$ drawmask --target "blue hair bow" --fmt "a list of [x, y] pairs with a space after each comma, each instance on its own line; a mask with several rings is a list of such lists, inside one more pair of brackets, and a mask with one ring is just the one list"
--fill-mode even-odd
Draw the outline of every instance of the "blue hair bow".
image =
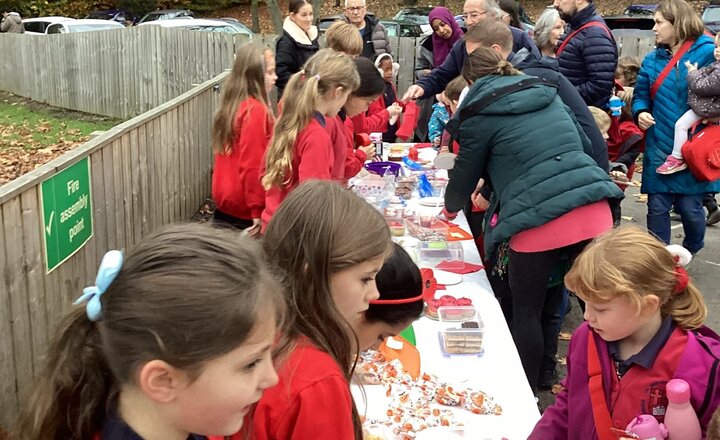
[[100, 300], [100, 296], [104, 293], [113, 281], [122, 267], [123, 261], [123, 253], [118, 250], [110, 250], [103, 256], [94, 285], [83, 289], [83, 295], [72, 303], [76, 305], [86, 302], [86, 310], [88, 318], [94, 322], [102, 319], [102, 308]]

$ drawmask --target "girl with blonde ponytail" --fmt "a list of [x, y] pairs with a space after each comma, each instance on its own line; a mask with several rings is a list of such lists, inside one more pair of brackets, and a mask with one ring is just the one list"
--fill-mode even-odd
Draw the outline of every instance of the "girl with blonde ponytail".
[[262, 183], [267, 192], [265, 209], [262, 215], [263, 226], [265, 226], [288, 193], [302, 181], [313, 179], [330, 179], [334, 160], [332, 143], [326, 128], [326, 117], [334, 118], [345, 104], [349, 95], [359, 86], [360, 80], [354, 61], [347, 55], [328, 49], [323, 49], [309, 59], [302, 70], [291, 77], [283, 94], [283, 109], [274, 131], [274, 135], [265, 157], [265, 174], [262, 179]]
[[691, 253], [678, 245], [667, 246], [645, 231], [635, 227], [622, 227], [597, 238], [580, 254], [565, 278], [566, 286], [586, 302], [585, 323], [574, 332], [568, 358], [568, 377], [555, 405], [547, 410], [529, 439], [570, 438], [569, 433], [582, 433], [582, 438], [596, 438], [592, 435], [606, 428], [588, 412], [592, 389], [589, 370], [601, 371], [602, 381], [598, 394], [609, 397], [605, 406], [616, 426], [624, 427], [637, 416], [647, 414], [662, 418], [666, 404], [665, 385], [670, 379], [681, 378], [690, 384], [692, 406], [696, 412], [704, 433], [720, 400], [717, 370], [720, 353], [720, 336], [702, 325], [707, 313], [702, 295], [693, 284], [684, 266], [690, 262]]

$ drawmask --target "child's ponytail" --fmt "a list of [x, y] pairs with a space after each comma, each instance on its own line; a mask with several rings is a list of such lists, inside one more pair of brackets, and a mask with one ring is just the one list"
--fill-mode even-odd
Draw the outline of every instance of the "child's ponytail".
[[292, 164], [294, 145], [300, 131], [308, 125], [318, 104], [318, 91], [319, 81], [316, 76], [307, 76], [304, 69], [291, 76], [284, 90], [282, 103], [283, 109], [281, 116], [275, 128], [273, 137], [266, 153], [266, 172], [262, 179], [263, 186], [267, 190], [274, 186], [281, 186], [286, 184], [290, 179], [292, 172]]
[[664, 303], [662, 309], [663, 315], [668, 315], [672, 316], [674, 321], [682, 328], [689, 330], [698, 328], [702, 325], [707, 315], [707, 308], [701, 293], [692, 283], [686, 270], [685, 267], [691, 261], [692, 256], [688, 250], [678, 245], [671, 245], [666, 247], [673, 260], [673, 276], [675, 284], [672, 290], [672, 294], [666, 303]]
[[89, 439], [98, 431], [106, 414], [108, 397], [114, 393], [113, 379], [102, 351], [100, 334], [96, 324], [88, 319], [84, 307], [76, 309], [65, 319], [57, 336], [51, 344], [44, 370], [37, 378], [36, 387], [20, 415], [14, 434], [16, 439], [31, 440]]
[[291, 77], [284, 91], [282, 99], [282, 112], [274, 131], [274, 135], [266, 154], [266, 172], [262, 179], [262, 183], [266, 190], [272, 187], [284, 185], [291, 180], [294, 145], [300, 132], [305, 129], [310, 122], [323, 96], [339, 86], [352, 92], [358, 88], [360, 80], [354, 61], [347, 55], [328, 49], [322, 49], [309, 59], [302, 70]]

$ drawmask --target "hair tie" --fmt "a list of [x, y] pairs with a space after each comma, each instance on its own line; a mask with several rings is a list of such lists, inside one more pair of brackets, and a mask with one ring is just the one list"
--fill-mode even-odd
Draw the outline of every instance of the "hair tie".
[[687, 272], [685, 268], [690, 262], [692, 259], [692, 254], [685, 248], [679, 245], [668, 245], [666, 248], [673, 258], [675, 262], [675, 272], [676, 284], [673, 291], [674, 294], [681, 294], [685, 292], [690, 280]]
[[111, 250], [104, 255], [100, 264], [94, 285], [83, 289], [83, 295], [73, 302], [73, 306], [86, 302], [86, 312], [89, 319], [94, 322], [99, 321], [102, 317], [102, 308], [100, 300], [100, 296], [104, 294], [119, 272], [123, 263], [123, 253], [118, 250]]
[[320, 79], [321, 78], [319, 74], [315, 74], [317, 75], [314, 75], [314, 77], [318, 82]]
[[426, 302], [434, 298], [435, 293], [437, 289], [437, 282], [434, 276], [433, 269], [425, 268], [420, 270], [422, 278], [422, 290], [421, 294], [414, 297], [408, 298], [385, 300], [380, 299], [371, 301], [368, 303], [373, 304], [387, 305], [406, 304], [422, 300]]

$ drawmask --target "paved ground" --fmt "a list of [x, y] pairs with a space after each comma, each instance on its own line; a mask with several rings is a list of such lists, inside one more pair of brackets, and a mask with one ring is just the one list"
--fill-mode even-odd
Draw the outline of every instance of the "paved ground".
[[[687, 268], [692, 280], [704, 295], [708, 309], [707, 325], [715, 330], [720, 332], [720, 223], [707, 228], [705, 240], [705, 248], [697, 254]], [[646, 227], [646, 205], [639, 196], [639, 188], [629, 187], [622, 205], [623, 224], [631, 223]], [[580, 310], [576, 302], [572, 300], [572, 309], [564, 324], [563, 332], [571, 333], [582, 321]], [[683, 228], [680, 222], [672, 221], [673, 243], [681, 244], [683, 235]], [[553, 403], [555, 397], [549, 392], [540, 393], [540, 405], [544, 408]], [[567, 349], [567, 341], [561, 341], [558, 356], [564, 357]], [[565, 374], [565, 369], [563, 365], [558, 365], [558, 371], [562, 378]], [[626, 219], [631, 216], [631, 220]]]

